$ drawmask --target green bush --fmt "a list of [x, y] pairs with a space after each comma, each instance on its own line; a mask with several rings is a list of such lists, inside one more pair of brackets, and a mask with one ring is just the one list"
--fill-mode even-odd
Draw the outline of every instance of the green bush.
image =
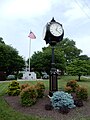
[[42, 78], [41, 77], [40, 73], [39, 72], [35, 72], [38, 79]]
[[17, 79], [22, 79], [23, 75], [23, 73], [19, 73], [17, 77], [19, 78]]
[[86, 88], [84, 87], [82, 87], [77, 84], [77, 81], [73, 80], [72, 80], [68, 82], [67, 83], [65, 88], [65, 92], [71, 93], [75, 93], [77, 98], [83, 100], [87, 100], [88, 96], [88, 93]]
[[[72, 92], [75, 92], [77, 87], [79, 87], [79, 86], [76, 80], [69, 80], [71, 81], [67, 82], [66, 87], [71, 87], [72, 89], [71, 93]], [[70, 90], [70, 89], [69, 88], [69, 90]], [[68, 92], [68, 91], [67, 90], [67, 92]]]
[[87, 100], [88, 96], [88, 93], [86, 88], [84, 87], [78, 87], [76, 90], [76, 95], [79, 99], [83, 100]]
[[27, 87], [21, 91], [20, 96], [21, 100], [21, 104], [25, 106], [31, 106], [36, 103], [37, 97], [37, 92], [34, 85]]
[[28, 84], [22, 84], [20, 87], [21, 91], [27, 87], [31, 86], [27, 83]]
[[36, 89], [38, 94], [38, 98], [42, 98], [44, 96], [45, 86], [43, 82], [37, 82], [37, 84], [35, 86]]
[[14, 80], [15, 81], [13, 81], [9, 84], [7, 92], [9, 96], [18, 96], [20, 93], [20, 87], [18, 82]]
[[70, 86], [66, 86], [65, 88], [65, 92], [72, 93], [73, 91], [73, 90]]

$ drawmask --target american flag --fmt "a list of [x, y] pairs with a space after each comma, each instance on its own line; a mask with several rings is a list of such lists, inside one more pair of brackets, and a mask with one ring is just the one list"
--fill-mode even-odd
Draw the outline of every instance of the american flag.
[[32, 31], [31, 30], [28, 36], [28, 37], [32, 39], [36, 39], [36, 37]]

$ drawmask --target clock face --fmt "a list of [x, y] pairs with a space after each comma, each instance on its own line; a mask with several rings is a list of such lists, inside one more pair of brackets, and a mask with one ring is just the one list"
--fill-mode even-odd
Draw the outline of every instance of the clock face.
[[50, 31], [52, 35], [58, 37], [62, 35], [63, 31], [63, 30], [62, 26], [58, 23], [52, 23], [50, 26]]

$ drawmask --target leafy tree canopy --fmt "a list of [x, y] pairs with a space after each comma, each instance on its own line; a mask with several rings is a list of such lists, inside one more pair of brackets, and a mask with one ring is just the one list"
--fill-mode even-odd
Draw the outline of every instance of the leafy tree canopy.
[[6, 72], [7, 75], [12, 74], [19, 71], [19, 70], [23, 70], [21, 69], [23, 68], [25, 63], [22, 57], [23, 56], [18, 55], [18, 51], [14, 48], [9, 45], [6, 45], [6, 44], [2, 42], [2, 41], [1, 39], [0, 46], [0, 71]]
[[77, 48], [75, 42], [76, 41], [70, 40], [67, 38], [66, 38], [64, 39], [58, 44], [57, 43], [57, 47], [59, 51], [63, 51], [64, 52], [64, 56], [66, 59], [67, 64], [70, 64], [68, 63], [72, 62], [73, 59], [78, 58], [79, 55], [81, 54], [82, 50]]
[[85, 60], [75, 59], [72, 63], [67, 66], [67, 68], [68, 74], [75, 75], [79, 76], [78, 77], [79, 82], [80, 81], [80, 77], [83, 75], [87, 75], [90, 74], [90, 60], [86, 61], [88, 60]]
[[4, 42], [2, 37], [0, 37], [0, 43], [6, 44], [4, 43], [6, 42]]
[[81, 60], [90, 60], [90, 58], [86, 55], [80, 55], [79, 58]]
[[[62, 74], [66, 69], [66, 65], [72, 62], [73, 60], [74, 59], [78, 57], [82, 51], [75, 46], [75, 42], [72, 40], [68, 40], [70, 39], [66, 38], [64, 39], [59, 43], [55, 46], [54, 55], [55, 53], [54, 57], [55, 55], [55, 62], [56, 68], [62, 71]], [[45, 70], [48, 74], [49, 72], [51, 67], [52, 57], [52, 49], [50, 45], [47, 47], [42, 48], [42, 52], [38, 52], [40, 51], [34, 53], [31, 58], [31, 68], [34, 68], [34, 70], [39, 71], [39, 72], [43, 70]]]

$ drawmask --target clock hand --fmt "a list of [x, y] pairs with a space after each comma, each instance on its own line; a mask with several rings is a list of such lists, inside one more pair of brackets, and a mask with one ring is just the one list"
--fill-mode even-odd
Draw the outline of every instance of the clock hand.
[[58, 27], [57, 26], [56, 30], [59, 34], [60, 32], [59, 30], [58, 32]]

